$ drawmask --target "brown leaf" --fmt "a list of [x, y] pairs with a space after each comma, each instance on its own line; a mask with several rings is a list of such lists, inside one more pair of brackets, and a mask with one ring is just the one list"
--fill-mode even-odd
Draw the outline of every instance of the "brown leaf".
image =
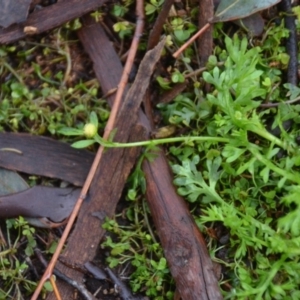
[[238, 19], [243, 18], [273, 6], [281, 0], [221, 0], [216, 11], [215, 15], [211, 20], [213, 23], [218, 22], [224, 22]]
[[[29, 15], [27, 20], [22, 24], [14, 24], [8, 28], [0, 29], [0, 43], [10, 43], [26, 37], [26, 33], [24, 31], [24, 27], [27, 26], [36, 27], [36, 33], [41, 33], [45, 31], [50, 30], [57, 27], [62, 25], [67, 22], [79, 17], [98, 8], [104, 4], [108, 0], [86, 0], [82, 1], [76, 0], [64, 0], [62, 1], [58, 1], [54, 5], [50, 5], [40, 10], [36, 10]], [[9, 2], [13, 2], [17, 0], [4, 0]], [[20, 2], [24, 2], [21, 0], [17, 1]]]
[[0, 166], [9, 169], [31, 174], [60, 179], [67, 181], [77, 186], [82, 186], [84, 182], [92, 163], [94, 156], [90, 151], [74, 149], [69, 145], [50, 138], [21, 133], [0, 133]]
[[48, 218], [57, 224], [67, 218], [70, 214], [79, 195], [80, 191], [79, 189], [65, 188], [57, 188], [41, 186], [35, 186], [19, 193], [15, 193], [0, 197], [0, 218], [11, 218], [21, 216], [33, 218]]
[[32, 0], [0, 0], [0, 26], [1, 26], [5, 28], [15, 23], [20, 23], [26, 21], [31, 1]]

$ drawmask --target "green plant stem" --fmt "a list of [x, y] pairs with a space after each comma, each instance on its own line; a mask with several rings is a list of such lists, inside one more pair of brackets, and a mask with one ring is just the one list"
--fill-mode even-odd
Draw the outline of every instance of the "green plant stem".
[[290, 152], [294, 152], [294, 150], [288, 147], [287, 146], [287, 145], [275, 136], [267, 131], [268, 130], [257, 128], [255, 129], [251, 128], [249, 130], [256, 134], [257, 134], [262, 137], [271, 142], [272, 142], [278, 146]]
[[146, 202], [144, 198], [142, 201], [142, 204], [143, 208], [145, 223], [146, 223], [147, 229], [154, 243], [157, 243], [157, 241], [154, 234], [149, 222], [146, 206]]
[[258, 150], [253, 147], [249, 147], [249, 151], [260, 161], [266, 165], [266, 167], [287, 179], [293, 182], [300, 184], [300, 178], [297, 174], [288, 172], [288, 171], [277, 166], [260, 154]]
[[23, 80], [18, 74], [8, 63], [4, 62], [3, 63], [3, 64], [7, 70], [11, 72], [19, 82], [20, 84], [24, 85], [24, 81]]
[[229, 143], [230, 139], [226, 138], [218, 137], [197, 136], [185, 137], [179, 137], [169, 138], [159, 139], [144, 141], [128, 143], [124, 143], [112, 142], [105, 141], [98, 135], [97, 134], [94, 138], [96, 142], [97, 142], [105, 147], [110, 148], [127, 148], [131, 147], [150, 146], [154, 146], [158, 145], [163, 144], [178, 142], [182, 142], [186, 143], [193, 142], [218, 142]]

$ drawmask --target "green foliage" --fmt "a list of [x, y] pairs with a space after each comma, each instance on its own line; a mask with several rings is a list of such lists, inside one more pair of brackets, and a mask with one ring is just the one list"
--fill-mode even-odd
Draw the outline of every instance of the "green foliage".
[[[36, 288], [36, 283], [25, 278], [28, 271], [28, 266], [25, 259], [20, 260], [17, 256], [18, 252], [20, 252], [20, 245], [23, 239], [27, 240], [26, 246], [23, 250], [27, 257], [29, 257], [33, 254], [33, 250], [36, 246], [35, 236], [34, 238], [35, 229], [29, 226], [22, 216], [17, 219], [7, 220], [7, 245], [0, 243], [0, 299], [22, 299], [25, 290], [27, 294], [31, 292]], [[16, 237], [12, 237], [13, 234]]]
[[144, 204], [142, 211], [137, 201], [135, 202], [127, 209], [126, 214], [132, 225], [126, 226], [121, 226], [114, 220], [106, 219], [103, 228], [112, 233], [117, 237], [117, 242], [108, 236], [101, 246], [111, 250], [107, 260], [111, 268], [124, 265], [124, 270], [130, 268], [130, 283], [131, 287], [134, 292], [143, 291], [152, 299], [160, 300], [161, 299], [173, 299], [173, 293], [167, 289], [170, 282], [170, 274], [166, 260], [163, 256], [163, 252], [161, 247], [156, 241], [151, 230], [148, 234], [148, 229], [144, 224], [149, 227], [147, 216], [148, 212]]
[[160, 76], [157, 76], [156, 79], [158, 83], [162, 89], [167, 90], [171, 89], [170, 85], [170, 81], [167, 79]]
[[182, 18], [178, 17], [176, 17], [171, 21], [172, 33], [174, 34], [175, 40], [181, 43], [185, 42], [196, 30], [196, 26], [195, 26], [190, 22], [187, 21]]
[[151, 15], [159, 11], [160, 8], [164, 1], [162, 0], [150, 0], [150, 3], [146, 3], [145, 10], [146, 15]]
[[[265, 129], [266, 111], [257, 110], [258, 106], [267, 95], [269, 86], [264, 71], [261, 67], [263, 49], [254, 47], [248, 51], [246, 39], [239, 40], [236, 35], [232, 40], [226, 37], [226, 59], [223, 67], [216, 66], [211, 70], [203, 74], [204, 80], [212, 85], [214, 89], [203, 101], [210, 109], [206, 116], [206, 128], [196, 127], [202, 119], [198, 117], [196, 106], [190, 105], [190, 118], [186, 117], [179, 121], [188, 120], [188, 124], [201, 134], [226, 137], [230, 141], [223, 147], [214, 143], [193, 144], [171, 149], [171, 153], [177, 157], [172, 166], [176, 177], [174, 182], [178, 187], [178, 192], [196, 207], [201, 208], [202, 215], [195, 215], [197, 224], [203, 228], [208, 228], [215, 224], [222, 224], [230, 233], [230, 242], [223, 247], [228, 248], [228, 253], [223, 263], [227, 265], [228, 271], [226, 280], [231, 282], [232, 288], [231, 292], [224, 292], [226, 299], [296, 299], [299, 295], [298, 291], [299, 279], [298, 273], [300, 266], [298, 258], [300, 238], [300, 218], [299, 203], [300, 191], [298, 187], [300, 180], [298, 169], [299, 161], [299, 151], [293, 139], [295, 132], [286, 133], [283, 127], [281, 137], [275, 137]], [[286, 119], [297, 119], [297, 108], [281, 105], [274, 113], [274, 123], [277, 127]], [[162, 108], [167, 117], [177, 115], [178, 105], [172, 104]], [[217, 241], [212, 241], [214, 257], [218, 256]], [[287, 150], [286, 155], [278, 157], [282, 148]], [[234, 264], [227, 263], [234, 260]]]
[[[103, 100], [98, 98], [98, 91], [99, 87], [96, 81], [88, 81], [84, 82], [79, 79], [72, 80], [69, 73], [71, 66], [72, 60], [69, 49], [72, 45], [65, 41], [66, 37], [61, 34], [62, 30], [53, 33], [53, 38], [56, 42], [55, 46], [43, 43], [31, 45], [30, 43], [13, 47], [1, 46], [0, 51], [0, 75], [1, 83], [0, 106], [0, 130], [20, 131], [24, 131], [36, 134], [56, 134], [59, 129], [68, 126], [68, 127], [83, 126], [82, 120], [87, 118], [92, 108], [98, 115], [100, 122], [100, 128], [103, 127], [103, 121], [107, 120], [109, 113]], [[64, 72], [57, 70], [56, 66], [57, 62], [65, 66]], [[40, 58], [40, 63], [35, 62], [32, 58], [36, 56]], [[12, 66], [11, 61], [17, 61], [18, 65]], [[72, 83], [72, 87], [67, 87], [67, 83]], [[13, 60], [11, 55], [15, 55]]]
[[117, 4], [115, 5], [114, 5], [112, 10], [112, 14], [117, 17], [123, 17], [128, 10], [128, 8]]
[[133, 27], [132, 24], [127, 21], [122, 21], [115, 23], [113, 26], [114, 31], [118, 33], [121, 39], [124, 39], [125, 36], [131, 36], [133, 31]]

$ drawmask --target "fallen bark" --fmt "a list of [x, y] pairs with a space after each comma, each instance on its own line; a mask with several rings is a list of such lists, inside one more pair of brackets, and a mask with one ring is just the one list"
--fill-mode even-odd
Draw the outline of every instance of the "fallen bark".
[[[182, 299], [222, 299], [215, 276], [212, 269], [212, 263], [208, 254], [202, 235], [194, 222], [182, 198], [178, 196], [172, 183], [172, 177], [163, 153], [153, 162], [155, 163], [144, 162], [144, 169], [148, 186], [147, 197], [155, 225], [162, 240], [162, 244], [166, 251], [166, 255], [172, 274], [175, 278], [177, 287], [181, 294]], [[97, 76], [101, 77], [100, 85], [105, 93], [117, 86], [118, 82], [110, 80], [107, 70], [111, 70], [110, 63], [114, 64], [114, 71], [121, 74], [122, 68], [118, 58], [100, 26], [87, 18], [85, 27], [79, 33], [79, 37], [93, 61]], [[82, 261], [93, 258], [95, 254], [95, 243], [88, 243], [94, 250], [88, 249], [76, 249], [76, 252], [70, 250], [76, 247], [77, 241], [83, 238], [98, 242], [102, 237], [104, 233], [98, 222], [96, 227], [87, 223], [94, 219], [91, 215], [97, 208], [90, 209], [84, 204], [73, 233], [70, 237], [64, 257], [72, 261]], [[118, 198], [110, 196], [110, 200], [101, 199], [97, 205], [101, 212], [105, 212], [108, 217], [112, 215]], [[79, 282], [83, 275], [59, 263], [59, 269]], [[64, 293], [62, 298], [67, 299], [73, 294], [71, 288], [59, 282], [60, 290]], [[140, 111], [138, 116], [141, 123], [149, 133], [151, 129], [144, 114]], [[94, 198], [96, 190], [101, 190], [100, 186], [95, 189], [91, 189], [91, 198]], [[87, 232], [80, 232], [81, 225], [89, 229], [90, 237]], [[82, 259], [77, 252], [89, 251]], [[136, 134], [137, 127], [132, 127], [131, 138]], [[55, 300], [54, 296], [50, 294], [46, 300]], [[99, 170], [95, 178], [103, 178]], [[144, 139], [147, 139], [147, 132], [143, 131]], [[97, 237], [92, 233], [97, 231]], [[106, 57], [110, 57], [109, 62]]]
[[[110, 149], [106, 151], [99, 165], [90, 189], [90, 202], [84, 202], [79, 214], [78, 219], [71, 235], [70, 235], [66, 249], [63, 255], [68, 261], [82, 264], [94, 258], [96, 251], [104, 232], [101, 226], [106, 216], [111, 217], [114, 213], [116, 205], [121, 195], [124, 185], [133, 166], [140, 153], [140, 148], [125, 148], [121, 149]], [[136, 141], [143, 139], [147, 139], [147, 133], [144, 128], [137, 123], [139, 107], [150, 80], [150, 77], [156, 62], [160, 56], [160, 51], [163, 45], [160, 45], [160, 49], [156, 49], [155, 54], [149, 54], [146, 62], [142, 63], [135, 81], [132, 87], [129, 91], [117, 119], [115, 127], [118, 129], [114, 140], [122, 142]], [[103, 60], [102, 56], [98, 54], [109, 49], [110, 54], [113, 49], [107, 39], [105, 43], [99, 43], [99, 39], [103, 41], [105, 37], [100, 24], [95, 24], [88, 17], [86, 21], [88, 25], [80, 31], [79, 35], [82, 40], [88, 39], [90, 43], [84, 44], [87, 52], [92, 53], [91, 57], [102, 64], [96, 66], [103, 71], [97, 70], [95, 74], [104, 73], [110, 68], [109, 61]], [[82, 274], [59, 263], [57, 267], [65, 274], [75, 280], [80, 282], [83, 278]], [[60, 282], [58, 286], [62, 294], [62, 299], [70, 299], [73, 293], [72, 289], [64, 285]], [[112, 82], [116, 87], [117, 83], [106, 78], [110, 84], [100, 83], [104, 93], [110, 89]], [[46, 299], [55, 299], [52, 293]], [[116, 57], [113, 61], [119, 61], [117, 54], [113, 51]], [[122, 67], [114, 71], [121, 73]], [[96, 43], [91, 42], [92, 37]], [[96, 212], [99, 217], [94, 217]]]
[[23, 23], [17, 24], [12, 25], [7, 28], [0, 29], [0, 44], [5, 44], [9, 43], [25, 38], [28, 34], [26, 34], [26, 27], [31, 29], [30, 35], [34, 34], [38, 34], [43, 32], [60, 26], [69, 21], [82, 16], [87, 13], [97, 9], [109, 0], [87, 0], [83, 1], [73, 0], [66, 0], [64, 1], [58, 1], [57, 3], [39, 10], [35, 11], [29, 15], [27, 20]]
[[178, 291], [179, 291], [182, 300], [218, 300], [222, 298], [218, 285], [218, 282], [213, 270], [213, 266], [202, 235], [192, 217], [183, 199], [176, 192], [173, 182], [173, 178], [167, 161], [163, 151], [156, 152], [157, 157], [152, 161], [145, 160], [143, 163], [143, 170], [145, 173], [147, 185], [146, 188], [146, 194], [152, 217], [156, 227], [167, 260]]
[[61, 222], [69, 216], [72, 211], [80, 192], [80, 189], [66, 188], [58, 188], [42, 186], [35, 186], [24, 191], [23, 191], [3, 196], [0, 196], [0, 218], [14, 218], [20, 216], [34, 218], [47, 218], [56, 223]]
[[0, 133], [0, 167], [30, 174], [60, 179], [71, 183], [77, 186], [82, 186], [86, 178], [94, 158], [94, 154], [86, 150], [73, 149], [69, 144], [65, 143], [46, 137], [32, 135], [24, 133]]
[[[198, 48], [200, 64], [200, 67], [204, 67], [206, 64], [210, 55], [212, 54], [213, 50], [213, 25], [211, 25], [198, 39]], [[209, 19], [211, 19], [214, 15], [214, 1], [212, 0], [199, 0], [199, 9], [198, 22], [199, 28], [203, 27], [207, 24]]]
[[161, 37], [161, 33], [164, 25], [167, 18], [172, 5], [173, 5], [174, 1], [175, 0], [165, 0], [163, 4], [160, 12], [156, 20], [150, 33], [148, 41], [147, 48], [149, 50], [156, 46], [158, 43]]

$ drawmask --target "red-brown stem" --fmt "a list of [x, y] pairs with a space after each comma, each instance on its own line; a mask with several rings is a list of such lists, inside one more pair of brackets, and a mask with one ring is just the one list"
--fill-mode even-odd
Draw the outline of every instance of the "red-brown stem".
[[192, 43], [212, 25], [209, 23], [208, 23], [204, 26], [193, 36], [184, 44], [176, 51], [173, 55], [174, 58], [178, 58], [179, 55]]
[[61, 296], [60, 295], [59, 291], [56, 285], [54, 278], [54, 276], [52, 275], [49, 280], [50, 280], [51, 284], [53, 288], [53, 290], [57, 299], [58, 300], [62, 300]]

